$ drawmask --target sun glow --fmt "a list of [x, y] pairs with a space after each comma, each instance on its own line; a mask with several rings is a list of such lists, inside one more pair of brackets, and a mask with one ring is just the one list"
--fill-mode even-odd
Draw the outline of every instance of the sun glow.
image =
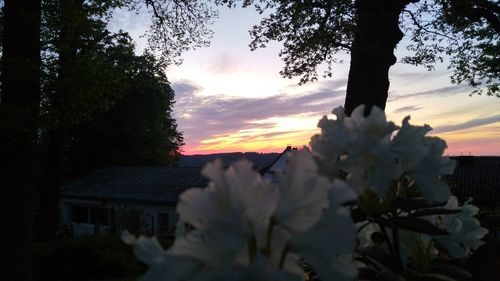
[[291, 145], [297, 147], [303, 146], [308, 144], [311, 136], [319, 131], [315, 129], [318, 119], [317, 117], [300, 115], [295, 116], [279, 117], [253, 121], [254, 125], [269, 124], [274, 124], [266, 128], [261, 128], [257, 126], [257, 128], [243, 129], [221, 135], [216, 135], [208, 139], [201, 140], [198, 145], [191, 147], [187, 147], [186, 153], [193, 154], [200, 153], [200, 154], [220, 152], [239, 151], [247, 152], [251, 151], [268, 152], [280, 152], [287, 146]]

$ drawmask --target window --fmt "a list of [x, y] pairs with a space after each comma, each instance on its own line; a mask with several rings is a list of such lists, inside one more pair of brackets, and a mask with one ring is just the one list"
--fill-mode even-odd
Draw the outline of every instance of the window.
[[158, 213], [158, 225], [161, 226], [168, 226], [169, 224], [169, 214], [167, 213]]
[[98, 225], [102, 225], [106, 226], [109, 225], [110, 218], [110, 214], [111, 210], [103, 208], [90, 208], [90, 223], [93, 224]]
[[111, 215], [112, 210], [104, 208], [92, 208], [81, 206], [73, 206], [71, 216], [72, 222], [77, 223], [94, 224], [106, 226], [110, 225]]
[[188, 233], [196, 229], [195, 228], [193, 225], [192, 225], [188, 223], [184, 223], [184, 229], [185, 233]]
[[88, 209], [87, 207], [77, 206], [73, 206], [72, 208], [71, 217], [72, 221], [76, 223], [88, 223]]

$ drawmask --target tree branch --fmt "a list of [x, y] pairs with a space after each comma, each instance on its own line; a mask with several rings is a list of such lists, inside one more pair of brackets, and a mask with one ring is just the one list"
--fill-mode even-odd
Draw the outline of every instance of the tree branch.
[[457, 39], [449, 36], [445, 34], [435, 31], [427, 29], [425, 26], [421, 25], [421, 24], [413, 12], [408, 10], [403, 10], [403, 12], [405, 12], [409, 14], [415, 26], [417, 26], [418, 29], [423, 30], [423, 31], [428, 33], [437, 35], [448, 39], [453, 41], [457, 41]]
[[163, 24], [164, 19], [159, 14], [155, 5], [154, 1], [152, 0], [145, 0], [146, 6], [147, 7], [151, 6], [155, 17], [159, 20], [160, 24]]

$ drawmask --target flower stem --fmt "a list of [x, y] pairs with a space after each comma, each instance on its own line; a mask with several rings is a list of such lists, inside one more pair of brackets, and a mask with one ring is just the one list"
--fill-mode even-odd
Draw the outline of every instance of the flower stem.
[[252, 262], [255, 258], [257, 250], [257, 245], [256, 240], [254, 236], [252, 236], [250, 240], [248, 242], [248, 248], [249, 258], [249, 262]]
[[385, 228], [381, 223], [376, 220], [379, 227], [380, 228], [383, 235], [386, 241], [386, 243], [388, 246], [390, 252], [392, 256], [396, 256], [395, 251], [389, 237]]
[[285, 261], [285, 258], [288, 252], [289, 246], [288, 248], [288, 244], [283, 250], [279, 261], [279, 269], [282, 269], [284, 265]]
[[393, 240], [395, 250], [397, 259], [398, 259], [398, 263], [401, 269], [405, 268], [404, 267], [401, 256], [399, 238], [399, 232], [397, 228], [393, 228], [392, 230]]
[[272, 233], [274, 225], [276, 225], [276, 221], [275, 219], [271, 217], [267, 231], [266, 240], [266, 245], [264, 250], [263, 251], [266, 256], [269, 256], [270, 252], [271, 246]]

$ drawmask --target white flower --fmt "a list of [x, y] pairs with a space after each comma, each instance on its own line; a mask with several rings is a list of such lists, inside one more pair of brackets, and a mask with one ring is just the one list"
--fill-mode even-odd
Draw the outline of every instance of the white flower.
[[410, 116], [408, 116], [403, 119], [401, 128], [398, 131], [391, 142], [391, 150], [396, 155], [400, 165], [401, 165], [404, 170], [412, 170], [419, 164], [423, 157], [429, 153], [429, 149], [424, 142], [425, 134], [433, 129], [429, 125], [419, 126], [409, 125]]
[[483, 244], [481, 240], [488, 232], [488, 230], [480, 226], [480, 222], [474, 217], [478, 214], [479, 208], [471, 204], [470, 205], [470, 200], [459, 206], [457, 198], [455, 196], [451, 196], [444, 208], [454, 210], [461, 210], [461, 212], [456, 214], [434, 216], [427, 218], [438, 226], [449, 232], [449, 236], [438, 236], [432, 237], [440, 244], [446, 247], [450, 255], [456, 258], [462, 258], [467, 256], [474, 250]]
[[215, 225], [214, 228], [208, 229], [194, 230], [183, 236], [176, 238], [173, 245], [169, 250], [169, 254], [179, 257], [186, 257], [194, 259], [200, 262], [205, 266], [222, 272], [229, 269], [232, 265], [234, 260], [245, 251], [243, 251], [249, 236], [240, 229], [234, 227], [221, 225]]
[[429, 125], [421, 126], [414, 126], [409, 124], [409, 115], [403, 121], [403, 125], [391, 142], [391, 150], [397, 156], [398, 162], [402, 168], [414, 181], [428, 202], [445, 202], [451, 194], [446, 184], [439, 179], [443, 175], [452, 173], [454, 168], [454, 162], [448, 158], [442, 156], [447, 144], [443, 140], [436, 137], [428, 137], [424, 135], [432, 129]]
[[345, 125], [351, 135], [355, 138], [370, 138], [376, 140], [389, 139], [393, 131], [397, 129], [397, 126], [392, 122], [388, 122], [385, 115], [384, 111], [374, 105], [369, 115], [365, 117], [364, 115], [365, 107], [363, 104], [354, 109], [350, 117], [345, 119]]
[[368, 138], [360, 138], [348, 151], [348, 155], [338, 165], [343, 171], [348, 172], [347, 180], [357, 187], [357, 190], [369, 188], [378, 194], [382, 199], [386, 194], [391, 181], [399, 177], [401, 172], [396, 163], [395, 157], [391, 153], [389, 143], [382, 141], [374, 141]]
[[[170, 254], [163, 250], [161, 246], [155, 238], [148, 238], [142, 237], [136, 238], [127, 231], [122, 232], [122, 240], [126, 243], [133, 246], [134, 252], [137, 258], [149, 266], [149, 271], [140, 278], [141, 281], [156, 281], [161, 280], [170, 281], [193, 280], [195, 275], [201, 276], [198, 273], [204, 264], [191, 258], [181, 257], [177, 257]], [[203, 278], [197, 280], [209, 280], [204, 278]]]
[[324, 208], [328, 207], [328, 191], [331, 186], [331, 182], [327, 179], [317, 174], [317, 167], [308, 150], [301, 150], [294, 153], [291, 153], [288, 164], [283, 173], [278, 175], [278, 181], [279, 197], [277, 206], [273, 214], [273, 218], [278, 224], [292, 235], [301, 233], [308, 229], [317, 222]]
[[451, 194], [449, 188], [445, 183], [441, 181], [441, 176], [453, 173], [455, 166], [455, 162], [448, 158], [442, 156], [444, 151], [447, 146], [445, 141], [436, 137], [425, 137], [422, 141], [428, 151], [428, 152], [414, 168], [406, 171], [414, 181], [426, 200], [429, 202], [446, 202]]
[[290, 249], [290, 245], [295, 237], [307, 231], [319, 223], [319, 220], [325, 210], [329, 205], [329, 192], [332, 187], [332, 183], [327, 179], [318, 175], [316, 165], [309, 151], [305, 150], [301, 150], [290, 154], [288, 165], [284, 171], [278, 175], [278, 182], [276, 188], [280, 189], [278, 203], [272, 217], [273, 226], [272, 224], [271, 238], [269, 248], [269, 260], [275, 267], [279, 267], [283, 266], [283, 270], [300, 275], [301, 271], [298, 265], [298, 256]]
[[[207, 164], [201, 173], [211, 180], [209, 186], [203, 189], [189, 189], [180, 196], [180, 201], [177, 207], [181, 222], [186, 222], [192, 225], [197, 229], [208, 228], [213, 228], [213, 223], [222, 224], [233, 224], [241, 227], [250, 233], [252, 228], [260, 224], [267, 223], [265, 220], [269, 218], [276, 206], [277, 201], [278, 191], [268, 183], [262, 181], [260, 175], [252, 170], [252, 165], [249, 161], [243, 160], [232, 165], [225, 172], [220, 161]], [[259, 205], [259, 209], [254, 207]]]
[[345, 116], [342, 108], [337, 108], [333, 111], [337, 116], [337, 120], [329, 120], [324, 116], [318, 126], [322, 129], [321, 134], [314, 136], [311, 140], [311, 147], [314, 154], [318, 157], [321, 167], [326, 169], [329, 177], [338, 174], [339, 169], [346, 173], [348, 181], [352, 183], [357, 192], [361, 193], [364, 188], [370, 188], [376, 192], [382, 197], [385, 195], [391, 181], [402, 174], [390, 149], [390, 138], [392, 133], [397, 127], [392, 122], [388, 122], [383, 111], [375, 106], [368, 117], [364, 116], [364, 106], [360, 106], [355, 109], [350, 117]]
[[[441, 229], [447, 231], [450, 235], [441, 235], [433, 236], [400, 229], [399, 235], [400, 252], [404, 265], [417, 247], [433, 256], [439, 255], [439, 251], [435, 244], [436, 242], [442, 247], [444, 247], [453, 258], [463, 258], [468, 256], [476, 249], [484, 243], [480, 240], [488, 233], [488, 230], [480, 226], [479, 222], [475, 217], [480, 209], [466, 201], [463, 206], [459, 206], [457, 198], [451, 195], [446, 205], [442, 208], [453, 210], [460, 210], [461, 212], [455, 214], [437, 215], [421, 217], [431, 222]], [[364, 226], [358, 233], [358, 238], [360, 242], [360, 247], [367, 247], [375, 245], [370, 237], [376, 232], [381, 232], [380, 228], [372, 222], [365, 226], [361, 222], [358, 226]], [[387, 244], [383, 243], [380, 247], [388, 252]], [[389, 239], [393, 240], [391, 232], [388, 232]]]
[[[447, 248], [450, 255], [459, 258], [467, 255], [481, 244], [480, 240], [487, 232], [474, 217], [479, 209], [467, 202], [461, 207], [455, 197], [449, 198], [450, 190], [440, 179], [442, 174], [452, 173], [454, 162], [442, 156], [447, 143], [438, 138], [425, 136], [431, 127], [409, 125], [409, 117], [404, 118], [402, 128], [390, 139], [397, 126], [387, 120], [383, 111], [375, 107], [369, 116], [364, 116], [364, 105], [354, 110], [350, 117], [346, 117], [342, 108], [335, 108], [336, 121], [323, 118], [319, 123], [322, 132], [311, 139], [312, 154], [306, 150], [291, 153], [287, 167], [278, 175], [276, 184], [263, 181], [248, 161], [236, 162], [225, 171], [220, 161], [207, 165], [202, 172], [211, 181], [205, 189], [190, 189], [182, 194], [177, 209], [180, 217], [178, 225], [189, 225], [189, 231], [179, 231], [174, 243], [168, 251], [164, 251], [156, 239], [137, 238], [125, 232], [122, 238], [127, 243], [133, 245], [136, 256], [151, 267], [141, 280], [192, 281], [214, 281], [218, 280], [253, 281], [302, 280], [299, 260], [304, 259], [322, 280], [353, 280], [357, 272], [353, 261], [357, 236], [361, 247], [373, 247], [372, 234], [381, 230], [372, 222], [358, 233], [345, 203], [353, 203], [364, 188], [369, 188], [383, 198], [391, 184], [402, 179], [412, 179], [428, 202], [449, 200], [445, 208], [462, 210], [459, 214], [431, 216], [424, 218], [449, 232], [450, 236], [432, 236], [401, 229], [397, 230], [398, 243], [388, 242], [398, 246], [404, 266], [415, 249], [435, 254], [440, 245]], [[389, 253], [388, 243], [376, 245]], [[391, 231], [385, 236], [390, 240], [394, 238]], [[397, 196], [407, 196], [404, 191]]]
[[369, 188], [376, 192], [380, 197], [384, 197], [392, 180], [398, 178], [401, 172], [396, 163], [395, 158], [391, 152], [390, 147], [390, 138], [392, 133], [397, 127], [394, 123], [386, 121], [385, 113], [377, 107], [373, 107], [369, 116], [364, 117], [364, 105], [357, 107], [352, 113], [350, 118], [346, 118], [345, 122], [350, 134], [355, 140], [347, 150], [347, 158], [339, 163], [339, 167], [343, 170], [349, 173], [348, 180], [357, 183], [363, 183], [365, 188]]
[[252, 263], [247, 266], [237, 267], [237, 273], [234, 279], [236, 281], [300, 281], [304, 280], [300, 274], [296, 274], [285, 271], [280, 270], [270, 262], [268, 258], [267, 258], [258, 252], [255, 258]]
[[350, 258], [354, 252], [356, 241], [356, 229], [348, 210], [339, 204], [355, 199], [355, 195], [350, 187], [340, 181], [336, 181], [329, 195], [330, 199], [330, 204], [328, 208], [324, 210], [320, 219], [314, 226], [302, 234], [293, 239], [289, 250], [297, 253], [305, 259], [322, 280], [353, 280], [357, 272], [351, 258]]
[[311, 147], [318, 160], [321, 171], [326, 170], [325, 172], [329, 178], [334, 178], [345, 173], [345, 177], [360, 194], [364, 188], [370, 188], [383, 199], [392, 181], [399, 180], [402, 175], [407, 175], [414, 181], [428, 202], [445, 202], [450, 195], [449, 189], [440, 179], [441, 175], [453, 173], [454, 163], [450, 159], [442, 156], [447, 143], [437, 137], [425, 137], [426, 133], [431, 130], [431, 126], [414, 126], [409, 124], [410, 117], [406, 117], [396, 135], [391, 140], [391, 135], [398, 127], [391, 122], [387, 121], [384, 112], [375, 106], [369, 116], [364, 116], [364, 106], [359, 106], [352, 113], [350, 117], [345, 116], [342, 108], [337, 108], [333, 111], [337, 116], [337, 120], [330, 120], [325, 117], [318, 124], [322, 133], [311, 138]]
[[338, 158], [346, 152], [346, 148], [351, 144], [351, 137], [344, 123], [346, 118], [343, 107], [337, 107], [332, 111], [336, 116], [336, 120], [329, 119], [325, 116], [319, 121], [318, 126], [321, 130], [321, 134], [314, 135], [311, 139], [310, 145], [313, 153], [322, 159], [322, 162], [332, 162], [333, 165], [338, 159]]
[[253, 171], [249, 161], [239, 161], [224, 171], [220, 160], [206, 166], [202, 173], [212, 181], [205, 189], [189, 189], [181, 195], [177, 210], [179, 214], [181, 223], [189, 223], [195, 229], [182, 236], [177, 237], [169, 253], [181, 257], [190, 257], [202, 262], [206, 266], [217, 269], [217, 274], [230, 275], [235, 260], [245, 253], [244, 249], [248, 241], [254, 237], [259, 240], [264, 239], [271, 214], [276, 207], [278, 190], [261, 179], [260, 175]]

